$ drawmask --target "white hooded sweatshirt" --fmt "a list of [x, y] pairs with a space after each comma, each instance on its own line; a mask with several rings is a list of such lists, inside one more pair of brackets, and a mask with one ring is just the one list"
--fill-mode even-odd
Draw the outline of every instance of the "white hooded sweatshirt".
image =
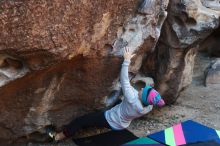
[[130, 124], [133, 119], [140, 117], [146, 114], [152, 110], [153, 106], [151, 105], [144, 107], [143, 106], [138, 96], [138, 91], [131, 86], [128, 75], [128, 67], [130, 63], [130, 61], [124, 60], [123, 64], [122, 65], [120, 76], [120, 80], [123, 92], [124, 98], [121, 103], [106, 111], [105, 113], [105, 117], [111, 128], [115, 130], [119, 130], [127, 128]]

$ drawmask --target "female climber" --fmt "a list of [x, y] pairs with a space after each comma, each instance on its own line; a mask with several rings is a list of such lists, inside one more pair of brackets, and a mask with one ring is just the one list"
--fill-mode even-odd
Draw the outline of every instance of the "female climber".
[[48, 130], [49, 136], [53, 138], [56, 142], [72, 136], [80, 129], [91, 127], [103, 127], [114, 130], [121, 130], [127, 128], [130, 124], [133, 119], [140, 117], [148, 113], [153, 109], [153, 105], [160, 107], [165, 104], [159, 93], [152, 87], [148, 85], [139, 91], [138, 91], [132, 87], [129, 81], [128, 73], [128, 69], [131, 58], [135, 55], [132, 55], [129, 48], [124, 48], [124, 53], [123, 55], [124, 59], [121, 70], [120, 77], [120, 81], [124, 97], [122, 101], [118, 104], [110, 109], [103, 111], [92, 113], [87, 114], [81, 117], [79, 117], [71, 121], [69, 124], [65, 125], [61, 132], [57, 132], [53, 130]]

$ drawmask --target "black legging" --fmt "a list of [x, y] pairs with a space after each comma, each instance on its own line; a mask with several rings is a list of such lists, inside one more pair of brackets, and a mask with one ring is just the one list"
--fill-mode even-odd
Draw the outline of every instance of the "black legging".
[[70, 136], [74, 135], [74, 133], [80, 129], [82, 129], [92, 127], [98, 127], [102, 128], [100, 127], [111, 129], [111, 128], [106, 120], [104, 115], [104, 111], [100, 111], [98, 112], [90, 113], [83, 116], [77, 118], [73, 120], [67, 125], [64, 126], [63, 132], [66, 137], [70, 137]]

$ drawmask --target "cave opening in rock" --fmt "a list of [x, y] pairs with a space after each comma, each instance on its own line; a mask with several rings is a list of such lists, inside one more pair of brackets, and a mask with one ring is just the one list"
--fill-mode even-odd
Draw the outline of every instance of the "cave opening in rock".
[[199, 46], [199, 51], [205, 53], [207, 53], [209, 56], [214, 57], [219, 57], [220, 55], [220, 27], [215, 30], [203, 41], [201, 43]]

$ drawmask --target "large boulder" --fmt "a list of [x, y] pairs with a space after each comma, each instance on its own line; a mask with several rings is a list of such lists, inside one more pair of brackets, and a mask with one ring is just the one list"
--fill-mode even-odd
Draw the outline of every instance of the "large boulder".
[[109, 104], [108, 95], [113, 87], [118, 81], [118, 77], [122, 61], [122, 47], [127, 46], [138, 55], [132, 61], [130, 71], [134, 73], [138, 73], [142, 63], [143, 58], [148, 50], [153, 50], [160, 35], [160, 30], [167, 14], [166, 9], [169, 0], [160, 1], [148, 0], [99, 0], [91, 1], [87, 0], [75, 1], [68, 0], [40, 1], [31, 0], [29, 1], [12, 1], [2, 0], [0, 4], [0, 78], [1, 82], [0, 93], [0, 142], [6, 141], [11, 142], [26, 135], [28, 139], [29, 136], [37, 131], [41, 131], [44, 126], [52, 123], [59, 127], [67, 123], [73, 118], [98, 109], [104, 108]]
[[220, 5], [217, 1], [209, 0], [171, 0], [168, 7], [168, 16], [163, 26], [161, 36], [158, 43], [156, 47], [156, 51], [152, 53], [150, 57], [147, 58], [144, 68], [145, 72], [147, 72], [154, 75], [157, 80], [157, 85], [161, 93], [165, 99], [168, 104], [175, 102], [179, 95], [179, 93], [191, 83], [193, 70], [194, 60], [197, 50], [197, 45], [213, 32], [219, 25], [219, 21], [220, 11], [219, 7]]

